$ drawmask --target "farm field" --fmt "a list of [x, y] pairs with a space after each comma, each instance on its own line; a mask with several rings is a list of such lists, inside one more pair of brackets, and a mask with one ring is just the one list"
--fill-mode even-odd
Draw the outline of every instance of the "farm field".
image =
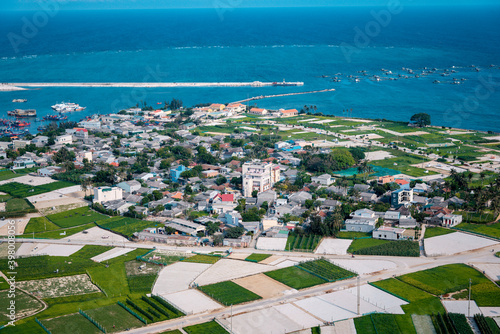
[[282, 295], [286, 291], [291, 289], [284, 284], [280, 283], [264, 274], [258, 274], [233, 280], [233, 282], [254, 293], [264, 298], [270, 298]]
[[5, 207], [7, 212], [21, 212], [29, 209], [32, 208], [25, 198], [12, 198], [6, 201], [6, 205]]
[[133, 292], [151, 293], [154, 284], [157, 276], [156, 274], [152, 274], [150, 275], [127, 276], [127, 280], [130, 291]]
[[[32, 314], [42, 309], [43, 305], [36, 299], [21, 291], [16, 289], [15, 295], [16, 307], [16, 315], [18, 318], [27, 315]], [[11, 320], [7, 318], [8, 313], [7, 306], [8, 308], [11, 299], [8, 296], [10, 290], [0, 291], [0, 326]]]
[[212, 321], [208, 322], [191, 326], [185, 327], [182, 329], [185, 331], [189, 334], [227, 334], [228, 332], [221, 326], [216, 322], [215, 321]]
[[247, 261], [256, 262], [260, 262], [270, 257], [272, 255], [270, 254], [253, 253], [244, 259]]
[[82, 315], [78, 313], [68, 315], [54, 318], [47, 320], [41, 320], [44, 326], [48, 329], [54, 334], [63, 334], [67, 333], [78, 334], [95, 334], [102, 333], [99, 329]]
[[222, 308], [223, 306], [212, 299], [206, 295], [202, 292], [196, 289], [191, 289], [164, 295], [162, 297], [177, 307], [182, 311], [186, 313], [199, 313], [203, 312], [210, 311]]
[[499, 239], [500, 239], [500, 222], [496, 222], [498, 223], [488, 224], [489, 225], [483, 224], [462, 223], [458, 225], [457, 224], [457, 229], [461, 229], [475, 233], [477, 233], [493, 237]]
[[184, 259], [183, 262], [203, 263], [208, 264], [213, 264], [217, 262], [217, 261], [221, 259], [222, 258], [218, 256], [206, 255], [198, 254]]
[[10, 285], [8, 283], [3, 277], [0, 277], [0, 291], [8, 289]]
[[357, 276], [356, 273], [350, 271], [337, 266], [328, 261], [324, 259], [319, 259], [312, 261], [304, 262], [299, 264], [299, 267], [306, 269], [306, 270], [315, 274], [331, 282], [345, 279]]
[[426, 255], [431, 256], [450, 255], [494, 245], [499, 241], [495, 241], [478, 236], [460, 232], [447, 234], [438, 236], [428, 239], [424, 241]]
[[[88, 224], [74, 227], [70, 228], [53, 230], [52, 231], [42, 232], [36, 233], [36, 238], [49, 239], [60, 239], [68, 237], [88, 229], [95, 227], [95, 224], [91, 223]], [[25, 233], [20, 237], [32, 237], [32, 234], [28, 233], [29, 234]]]
[[342, 239], [351, 239], [362, 238], [371, 237], [372, 235], [372, 233], [359, 232], [347, 231], [341, 231], [337, 233], [337, 238]]
[[143, 323], [120, 306], [116, 304], [106, 306], [99, 308], [88, 310], [84, 310], [88, 315], [104, 327], [106, 331], [111, 333], [130, 329], [143, 326]]
[[352, 242], [347, 250], [348, 253], [355, 253], [360, 250], [362, 249], [371, 247], [381, 245], [388, 243], [389, 243], [389, 241], [370, 238], [371, 239], [357, 239]]
[[369, 284], [380, 288], [402, 298], [412, 302], [424, 299], [432, 298], [433, 295], [397, 279], [393, 278], [384, 280], [371, 283]]
[[456, 213], [459, 214], [463, 216], [463, 223], [474, 224], [487, 224], [495, 221], [496, 218], [492, 212], [488, 211], [480, 213], [473, 212], [469, 212], [459, 211]]
[[20, 183], [16, 182], [7, 183], [7, 184], [0, 185], [0, 192], [4, 192], [15, 197], [24, 198], [56, 190], [67, 187], [75, 185], [69, 182], [61, 181], [57, 181], [50, 183], [46, 184], [37, 186], [33, 186]]
[[24, 231], [25, 234], [31, 233], [35, 233], [49, 231], [60, 229], [61, 228], [50, 221], [45, 217], [35, 217], [30, 219]]
[[102, 227], [113, 231], [119, 233], [128, 237], [132, 237], [133, 233], [141, 231], [148, 227], [155, 227], [164, 226], [158, 223], [147, 221], [126, 217], [114, 217], [99, 221], [98, 220], [97, 224]]
[[286, 285], [298, 290], [326, 283], [327, 281], [311, 274], [294, 266], [292, 267], [284, 268], [269, 272], [264, 273], [268, 276]]
[[153, 293], [163, 295], [188, 289], [191, 282], [203, 272], [210, 267], [210, 264], [200, 263], [193, 263], [182, 261], [165, 267], [159, 272], [159, 276], [153, 289]]
[[17, 286], [26, 291], [40, 298], [50, 298], [84, 294], [96, 292], [100, 290], [94, 285], [92, 283], [87, 275], [76, 275], [74, 276], [70, 276], [51, 278], [39, 280], [34, 280], [17, 282]]
[[244, 261], [228, 259], [222, 259], [213, 265], [196, 278], [195, 283], [202, 286], [221, 282], [248, 276], [276, 269], [273, 266], [250, 262], [248, 261]]
[[291, 251], [295, 250], [300, 251], [312, 251], [316, 248], [322, 237], [318, 235], [297, 235], [290, 233], [288, 237], [286, 246], [285, 250], [289, 250]]
[[[420, 257], [420, 252], [419, 243], [416, 241], [401, 240], [397, 241], [389, 241], [385, 242], [385, 243], [359, 249], [353, 252], [353, 254], [366, 255], [396, 256], [403, 256]], [[359, 240], [371, 240], [369, 239], [356, 239], [353, 243]], [[380, 241], [386, 241], [385, 239]]]
[[444, 235], [456, 232], [456, 231], [453, 230], [440, 227], [430, 227], [432, 228], [426, 227], [425, 233], [424, 237], [425, 239], [437, 236]]
[[263, 298], [256, 294], [233, 282], [229, 281], [222, 282], [198, 287], [198, 289], [222, 304], [227, 306], [234, 305], [255, 300]]
[[82, 225], [97, 221], [103, 220], [109, 218], [106, 216], [91, 210], [87, 207], [81, 207], [76, 209], [75, 209], [50, 215], [47, 216], [47, 218], [58, 226], [62, 228], [66, 228], [71, 227]]
[[347, 250], [351, 244], [353, 240], [346, 239], [324, 238], [321, 242], [314, 253], [319, 254], [324, 254], [343, 255], [347, 255]]

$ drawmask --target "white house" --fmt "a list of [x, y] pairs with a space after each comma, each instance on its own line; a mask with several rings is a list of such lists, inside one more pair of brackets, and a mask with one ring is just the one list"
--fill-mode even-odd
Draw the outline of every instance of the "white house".
[[323, 174], [323, 175], [312, 177], [311, 180], [313, 183], [317, 183], [323, 185], [328, 186], [334, 182], [334, 180], [331, 175], [327, 174]]
[[372, 236], [372, 237], [376, 239], [391, 240], [401, 240], [406, 239], [404, 236], [405, 229], [382, 226], [376, 230], [373, 231]]
[[442, 226], [447, 227], [453, 227], [461, 223], [463, 218], [462, 215], [446, 214], [448, 215], [443, 216], [442, 219]]
[[71, 134], [64, 134], [66, 135], [61, 135], [56, 137], [55, 139], [55, 143], [58, 144], [72, 144], [73, 139]]
[[14, 160], [13, 165], [11, 168], [11, 170], [20, 169], [31, 168], [36, 166], [36, 164], [31, 158], [23, 157], [19, 157]]
[[99, 203], [116, 200], [122, 199], [123, 195], [123, 191], [121, 188], [117, 187], [96, 187], [98, 188], [94, 188], [94, 197], [93, 202], [95, 203]]
[[345, 228], [347, 231], [360, 232], [370, 232], [374, 230], [376, 225], [376, 219], [374, 218], [368, 218], [366, 219], [347, 219], [345, 222]]

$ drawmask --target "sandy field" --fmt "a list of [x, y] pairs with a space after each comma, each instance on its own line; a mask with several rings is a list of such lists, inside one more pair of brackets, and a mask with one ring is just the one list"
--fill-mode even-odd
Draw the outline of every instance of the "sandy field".
[[341, 267], [357, 273], [361, 275], [368, 274], [383, 270], [392, 269], [397, 268], [396, 264], [390, 261], [378, 260], [368, 260], [346, 259], [332, 259], [329, 261]]
[[114, 258], [128, 253], [129, 252], [134, 250], [134, 248], [126, 248], [116, 247], [112, 249], [93, 257], [90, 259], [96, 262], [100, 262]]
[[357, 333], [355, 327], [353, 319], [347, 319], [349, 320], [345, 320], [336, 322], [331, 326], [322, 326], [321, 329], [321, 333], [324, 334], [355, 334]]
[[474, 267], [485, 273], [488, 276], [495, 281], [500, 281], [500, 261], [497, 257], [496, 259], [497, 263], [473, 263]]
[[205, 132], [205, 133], [213, 135], [229, 136], [231, 135], [230, 133], [226, 133], [210, 132]]
[[270, 264], [280, 259], [282, 259], [282, 257], [277, 255], [271, 255], [271, 256], [264, 260], [259, 263], [262, 264]]
[[233, 280], [233, 282], [255, 293], [264, 298], [270, 298], [282, 295], [284, 291], [290, 290], [290, 287], [278, 282], [263, 274], [258, 274], [256, 275], [250, 276]]
[[177, 262], [162, 269], [160, 272], [153, 288], [153, 293], [156, 294], [165, 295], [171, 293], [187, 290], [194, 279], [211, 266], [210, 264], [183, 262]]
[[372, 139], [379, 139], [384, 138], [384, 137], [377, 134], [369, 133], [371, 134], [367, 134], [366, 137], [366, 138], [374, 140]]
[[[448, 312], [449, 313], [457, 313], [465, 315], [467, 318], [468, 314], [468, 307], [469, 301], [465, 300], [443, 300], [442, 303], [445, 308]], [[475, 314], [481, 314], [481, 311], [475, 302], [475, 301], [471, 300], [470, 303], [470, 315], [472, 316]]]
[[11, 85], [4, 84], [0, 84], [0, 91], [16, 91], [25, 90], [27, 89], [23, 88]]
[[459, 232], [457, 232], [425, 239], [424, 243], [426, 255], [431, 256], [450, 255], [472, 250], [478, 249], [498, 244], [499, 242], [477, 236]]
[[479, 307], [479, 308], [481, 312], [484, 316], [495, 317], [500, 317], [500, 307]]
[[100, 291], [91, 281], [85, 273], [81, 275], [68, 276], [45, 279], [17, 282], [16, 284], [22, 289], [27, 291], [40, 298], [52, 298], [65, 296], [86, 294]]
[[[27, 224], [32, 217], [40, 217], [40, 213], [30, 213], [26, 215], [23, 217], [13, 218], [11, 219], [15, 221], [16, 229], [15, 227], [16, 235], [20, 235], [23, 234]], [[4, 236], [8, 235], [8, 225], [9, 219], [5, 219], [4, 221], [0, 221], [0, 236]]]
[[83, 245], [73, 245], [55, 244], [33, 243], [23, 243], [19, 248], [16, 253], [17, 256], [31, 256], [38, 255], [61, 256], [69, 256], [83, 248]]
[[383, 160], [387, 158], [391, 158], [394, 157], [394, 156], [387, 152], [382, 150], [378, 151], [369, 152], [365, 153], [365, 156], [366, 160], [370, 161]]
[[77, 233], [73, 235], [60, 239], [66, 241], [73, 240], [96, 241], [105, 241], [111, 243], [130, 243], [129, 240], [121, 236], [100, 228], [96, 226], [88, 229], [86, 235], [82, 232]]
[[244, 253], [232, 253], [227, 257], [225, 258], [231, 259], [242, 260], [246, 259], [249, 255], [250, 254]]
[[347, 255], [347, 250], [352, 242], [352, 240], [348, 239], [331, 239], [327, 238], [329, 239], [325, 239], [320, 243], [315, 252], [315, 254], [323, 254], [342, 255]]
[[285, 250], [287, 239], [288, 238], [279, 238], [263, 237], [259, 237], [256, 244], [256, 248], [262, 250], [274, 250], [281, 251]]
[[227, 259], [221, 259], [200, 275], [195, 281], [199, 285], [206, 285], [239, 278], [277, 269], [275, 267], [246, 261], [233, 260]]
[[79, 185], [66, 188], [59, 189], [54, 191], [38, 195], [28, 197], [27, 199], [38, 209], [43, 209], [61, 206], [72, 206], [77, 207], [82, 206], [88, 204], [83, 200], [84, 194]]
[[217, 309], [224, 307], [201, 292], [195, 289], [187, 290], [165, 295], [162, 297], [164, 298], [182, 311], [187, 314], [191, 314], [200, 313]]
[[25, 175], [18, 177], [2, 181], [0, 181], [0, 185], [7, 184], [7, 183], [16, 182], [24, 184], [33, 186], [37, 186], [52, 183], [57, 181], [49, 177], [34, 176], [27, 174], [29, 175]]

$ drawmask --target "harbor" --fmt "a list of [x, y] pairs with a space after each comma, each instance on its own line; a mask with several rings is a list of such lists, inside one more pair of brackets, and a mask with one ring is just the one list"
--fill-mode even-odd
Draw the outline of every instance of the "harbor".
[[233, 102], [234, 103], [242, 103], [250, 101], [264, 99], [276, 97], [291, 96], [295, 95], [312, 94], [326, 92], [331, 92], [336, 90], [334, 89], [325, 89], [321, 90], [310, 91], [300, 92], [290, 93], [280, 94], [268, 95], [264, 95], [248, 98], [246, 99]]

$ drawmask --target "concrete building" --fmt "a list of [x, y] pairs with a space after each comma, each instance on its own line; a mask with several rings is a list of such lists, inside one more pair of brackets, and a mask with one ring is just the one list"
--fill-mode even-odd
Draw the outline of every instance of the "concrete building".
[[383, 226], [374, 231], [373, 232], [372, 237], [376, 239], [391, 240], [403, 240], [407, 238], [404, 235], [405, 229], [395, 228]]
[[331, 175], [327, 174], [323, 174], [323, 175], [312, 177], [311, 180], [313, 183], [317, 183], [326, 186], [328, 186], [334, 182], [334, 180]]
[[189, 169], [182, 165], [180, 165], [176, 167], [170, 169], [170, 178], [172, 182], [178, 182], [178, 180], [180, 176], [181, 173]]
[[206, 231], [205, 230], [205, 226], [184, 219], [180, 219], [176, 218], [165, 224], [166, 227], [170, 227], [183, 234], [196, 236], [198, 232]]
[[372, 232], [375, 228], [377, 220], [374, 218], [369, 218], [365, 219], [347, 219], [345, 222], [345, 228], [347, 231], [362, 232]]
[[402, 188], [392, 192], [391, 197], [391, 206], [398, 208], [403, 205], [407, 205], [413, 201], [413, 189], [404, 189]]
[[141, 188], [141, 183], [135, 180], [131, 180], [129, 181], [125, 181], [117, 184], [116, 186], [122, 189], [126, 192], [131, 194], [137, 191]]
[[243, 164], [242, 172], [243, 184], [243, 197], [251, 197], [253, 191], [257, 191], [257, 194], [271, 189], [274, 184], [280, 180], [280, 167], [271, 163], [252, 162], [248, 162]]
[[25, 157], [18, 157], [17, 159], [13, 161], [13, 165], [11, 168], [11, 170], [22, 169], [36, 167], [36, 163], [33, 160], [33, 159]]
[[453, 227], [461, 223], [463, 218], [462, 215], [447, 214], [442, 217], [442, 226], [447, 227]]
[[121, 188], [117, 187], [96, 187], [98, 188], [94, 188], [94, 197], [93, 202], [96, 203], [100, 203], [110, 201], [118, 200], [122, 199], [123, 195], [123, 191]]
[[64, 134], [66, 135], [61, 135], [56, 137], [55, 139], [55, 143], [58, 144], [72, 144], [73, 140], [73, 138], [71, 134]]

